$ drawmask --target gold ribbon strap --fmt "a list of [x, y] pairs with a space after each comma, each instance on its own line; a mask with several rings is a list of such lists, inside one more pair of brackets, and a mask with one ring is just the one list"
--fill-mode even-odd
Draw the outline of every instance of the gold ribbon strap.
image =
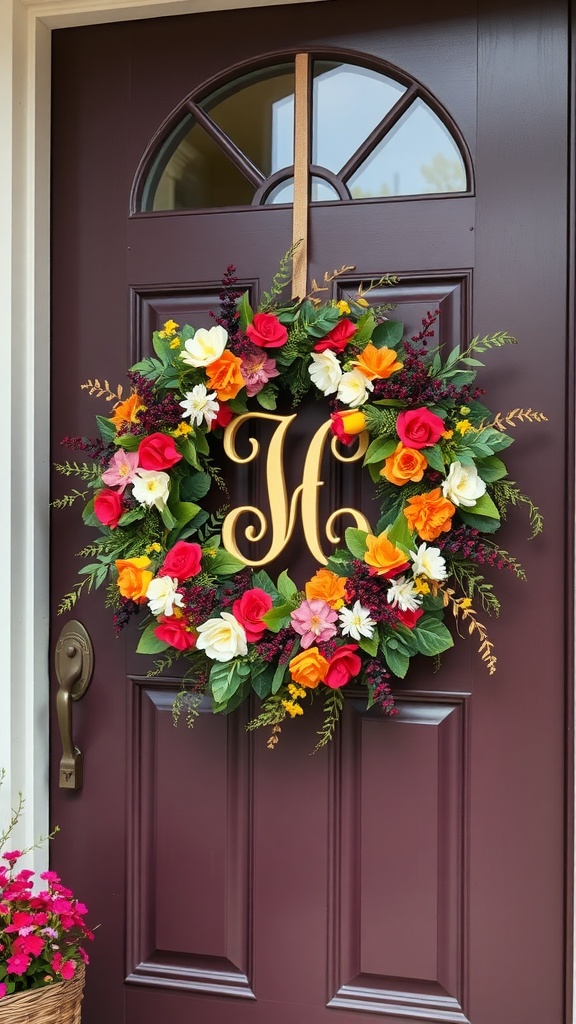
[[309, 54], [296, 54], [295, 67], [294, 190], [293, 215], [293, 244], [300, 242], [294, 255], [293, 264], [292, 297], [304, 299], [307, 292], [308, 244], [309, 150]]

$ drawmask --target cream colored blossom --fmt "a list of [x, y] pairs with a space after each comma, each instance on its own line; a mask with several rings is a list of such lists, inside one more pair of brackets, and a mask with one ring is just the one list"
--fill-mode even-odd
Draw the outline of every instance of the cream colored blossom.
[[343, 374], [339, 383], [337, 392], [337, 396], [340, 401], [352, 408], [356, 408], [365, 403], [368, 397], [368, 392], [374, 389], [373, 383], [357, 370], [353, 370]]
[[320, 353], [312, 353], [312, 361], [308, 368], [308, 372], [314, 385], [325, 395], [335, 394], [343, 375], [341, 366], [334, 353], [330, 349]]
[[187, 339], [184, 344], [184, 351], [180, 352], [180, 357], [186, 364], [196, 368], [205, 367], [220, 358], [225, 349], [228, 338], [227, 332], [221, 325], [216, 325], [208, 329], [199, 328], [192, 338]]
[[149, 506], [153, 505], [161, 511], [166, 505], [169, 493], [170, 479], [167, 473], [160, 471], [137, 469], [132, 488], [133, 497], [141, 504]]
[[156, 616], [160, 615], [164, 615], [169, 617], [173, 615], [174, 607], [183, 607], [183, 596], [176, 591], [179, 584], [178, 579], [167, 576], [160, 576], [151, 580], [146, 591], [146, 596], [151, 613]]
[[457, 460], [452, 463], [447, 477], [442, 486], [443, 495], [456, 506], [471, 507], [475, 505], [477, 501], [486, 491], [486, 483], [479, 477], [476, 465], [463, 465]]
[[204, 650], [208, 658], [221, 662], [227, 662], [238, 656], [243, 656], [247, 654], [247, 643], [245, 630], [232, 614], [223, 611], [219, 617], [209, 619], [198, 627], [198, 637], [196, 645], [197, 649]]

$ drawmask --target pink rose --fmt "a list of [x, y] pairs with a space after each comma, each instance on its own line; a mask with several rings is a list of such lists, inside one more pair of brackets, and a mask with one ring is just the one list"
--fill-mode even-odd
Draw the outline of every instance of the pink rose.
[[107, 489], [97, 494], [94, 500], [94, 512], [99, 521], [113, 529], [117, 527], [120, 518], [124, 511], [123, 501], [119, 493], [113, 490]]
[[7, 986], [4, 982], [0, 982], [0, 998], [2, 998], [6, 995], [7, 991]]
[[335, 352], [342, 352], [346, 346], [350, 338], [356, 333], [357, 329], [356, 325], [347, 318], [338, 322], [330, 332], [314, 346], [314, 351], [321, 352], [328, 350]]
[[355, 653], [358, 649], [358, 644], [347, 644], [338, 648], [333, 656], [330, 660], [327, 675], [324, 681], [328, 686], [335, 689], [341, 687], [350, 681], [350, 679], [358, 675], [362, 666], [361, 658]]
[[414, 628], [419, 618], [424, 614], [423, 609], [419, 608], [414, 611], [409, 610], [403, 611], [396, 607], [396, 612], [399, 620], [403, 625], [410, 629]]
[[200, 546], [196, 543], [191, 543], [184, 541], [177, 541], [174, 546], [167, 554], [161, 567], [158, 572], [158, 576], [170, 576], [181, 581], [186, 580], [198, 574], [201, 567], [202, 551]]
[[196, 641], [196, 637], [193, 632], [189, 629], [187, 622], [184, 618], [167, 617], [161, 616], [159, 620], [159, 624], [154, 630], [154, 634], [162, 641], [167, 643], [178, 650], [183, 651], [190, 649], [195, 646]]
[[284, 345], [288, 337], [288, 331], [280, 322], [277, 316], [273, 314], [263, 313], [256, 313], [251, 324], [246, 327], [246, 333], [252, 342], [262, 348], [274, 348]]
[[248, 642], [258, 642], [267, 628], [263, 620], [263, 615], [272, 608], [272, 599], [266, 592], [259, 588], [254, 588], [247, 591], [233, 603], [232, 612], [235, 618], [244, 628]]
[[418, 449], [436, 444], [445, 430], [444, 421], [426, 408], [422, 407], [401, 412], [398, 417], [396, 427], [398, 435], [403, 444], [409, 448]]
[[173, 438], [165, 434], [158, 432], [150, 435], [141, 441], [138, 450], [139, 467], [147, 470], [160, 471], [168, 469], [182, 459], [182, 455], [178, 452]]

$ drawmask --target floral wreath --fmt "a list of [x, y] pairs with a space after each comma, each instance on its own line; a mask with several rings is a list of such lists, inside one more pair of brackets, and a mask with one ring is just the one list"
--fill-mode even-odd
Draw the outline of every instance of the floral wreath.
[[[479, 353], [516, 342], [506, 331], [476, 338], [446, 356], [428, 345], [439, 312], [428, 313], [417, 336], [405, 341], [403, 323], [388, 316], [392, 305], [370, 306], [366, 296], [375, 288], [396, 283], [396, 278], [384, 277], [340, 301], [318, 297], [352, 266], [327, 275], [305, 300], [281, 298], [290, 278], [292, 249], [282, 260], [271, 287], [254, 313], [247, 294], [236, 291], [235, 267], [227, 267], [214, 327], [198, 329], [169, 320], [153, 336], [154, 354], [130, 367], [130, 396], [96, 379], [81, 387], [113, 404], [109, 416], [97, 416], [100, 439], [64, 438], [63, 445], [86, 454], [91, 462], [66, 462], [56, 467], [63, 475], [80, 477], [87, 487], [52, 503], [60, 508], [84, 500], [83, 521], [101, 533], [78, 554], [86, 560], [75, 588], [62, 599], [59, 612], [70, 611], [82, 591], [108, 584], [108, 599], [117, 633], [144, 607], [147, 613], [137, 651], [159, 657], [150, 675], [163, 673], [182, 655], [188, 663], [174, 708], [192, 724], [204, 693], [212, 698], [214, 712], [229, 713], [255, 692], [263, 704], [248, 728], [271, 726], [268, 746], [275, 746], [284, 719], [302, 715], [310, 699], [323, 696], [324, 715], [317, 748], [331, 739], [343, 704], [343, 687], [352, 681], [366, 688], [368, 704], [395, 715], [392, 680], [405, 678], [414, 655], [436, 658], [454, 644], [444, 619], [448, 612], [477, 639], [479, 653], [489, 673], [495, 672], [496, 658], [489, 635], [472, 602], [497, 615], [500, 604], [482, 568], [508, 569], [524, 580], [521, 564], [492, 539], [509, 507], [523, 501], [528, 506], [533, 537], [543, 528], [540, 512], [509, 478], [501, 454], [513, 441], [505, 428], [547, 419], [542, 413], [520, 408], [494, 416], [481, 401], [483, 391], [475, 385]], [[347, 528], [344, 543], [300, 590], [284, 570], [275, 582], [265, 570], [253, 571], [221, 545], [223, 512], [210, 515], [199, 503], [221, 476], [211, 457], [210, 441], [254, 401], [264, 410], [275, 410], [280, 384], [287, 388], [295, 405], [309, 391], [330, 400], [332, 432], [344, 447], [365, 439], [364, 465], [378, 488], [379, 515], [373, 531]]]

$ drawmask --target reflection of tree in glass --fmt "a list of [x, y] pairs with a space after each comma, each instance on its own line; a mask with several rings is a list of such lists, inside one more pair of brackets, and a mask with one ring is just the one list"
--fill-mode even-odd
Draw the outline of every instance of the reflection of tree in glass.
[[459, 161], [447, 158], [442, 152], [437, 152], [430, 163], [421, 165], [420, 169], [422, 176], [428, 185], [424, 191], [432, 193], [465, 191], [466, 183], [463, 167]]
[[382, 197], [386, 197], [394, 194], [390, 186], [387, 182], [383, 182], [376, 190], [372, 189], [364, 189], [358, 185], [352, 187], [350, 191], [353, 199], [361, 200], [367, 198]]

